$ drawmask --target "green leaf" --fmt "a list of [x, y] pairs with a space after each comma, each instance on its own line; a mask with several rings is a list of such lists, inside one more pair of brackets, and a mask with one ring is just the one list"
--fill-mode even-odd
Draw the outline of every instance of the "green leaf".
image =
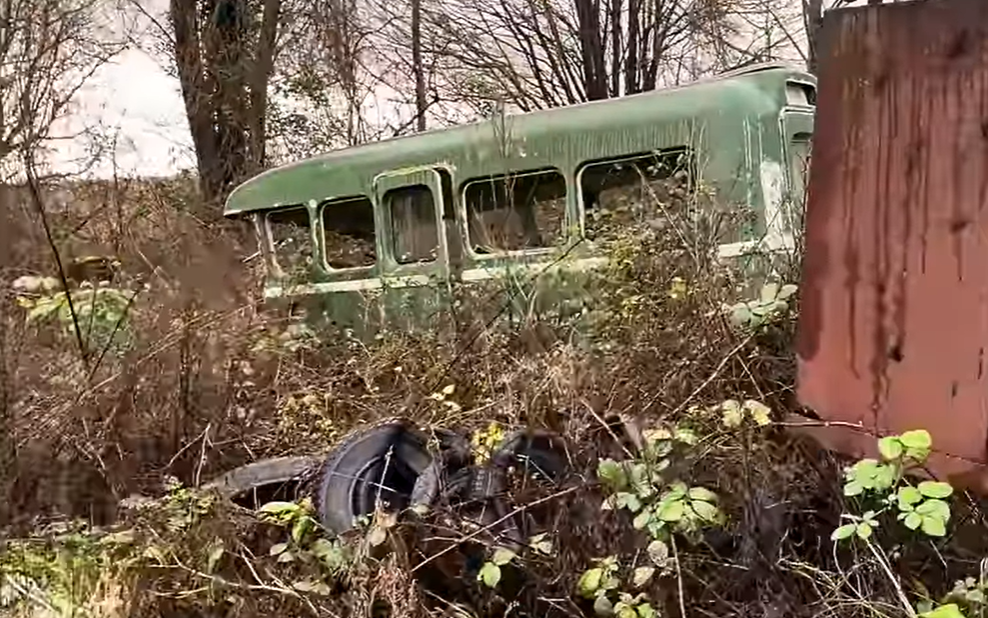
[[387, 540], [387, 530], [379, 526], [374, 526], [369, 533], [367, 537], [368, 542], [373, 548], [381, 545]]
[[649, 603], [641, 603], [636, 608], [639, 618], [656, 618], [656, 613]]
[[644, 509], [634, 518], [633, 523], [633, 527], [638, 530], [646, 528], [651, 521], [653, 516], [652, 512], [648, 509]]
[[217, 542], [212, 545], [207, 557], [207, 573], [211, 574], [215, 572], [215, 568], [224, 554], [225, 550], [222, 544]]
[[699, 500], [709, 502], [717, 502], [718, 496], [710, 490], [703, 487], [693, 487], [688, 491], [689, 498], [693, 500]]
[[952, 487], [949, 483], [930, 481], [924, 481], [919, 484], [918, 489], [922, 495], [931, 498], [945, 498], [951, 495], [953, 491]]
[[269, 555], [272, 556], [278, 555], [286, 551], [288, 544], [286, 543], [279, 543], [272, 545], [269, 551]]
[[293, 540], [297, 543], [301, 543], [302, 540], [307, 531], [311, 528], [312, 520], [307, 516], [302, 516], [293, 523], [291, 535]]
[[956, 604], [951, 603], [951, 604], [942, 605], [937, 607], [932, 610], [920, 614], [920, 618], [967, 618]]
[[628, 478], [623, 466], [611, 459], [606, 459], [601, 461], [598, 465], [597, 475], [612, 491], [622, 491], [628, 486]]
[[598, 567], [590, 569], [583, 573], [578, 582], [578, 591], [580, 595], [586, 598], [592, 598], [600, 588], [604, 573], [603, 569]]
[[287, 514], [295, 511], [299, 508], [298, 505], [292, 502], [274, 501], [265, 504], [259, 508], [258, 513], [277, 515]]
[[897, 496], [900, 507], [903, 511], [903, 505], [910, 506], [915, 504], [923, 500], [923, 495], [919, 489], [911, 486], [903, 486], [898, 491]]
[[647, 547], [647, 554], [654, 565], [663, 568], [667, 566], [670, 554], [668, 546], [662, 540], [653, 540]]
[[616, 495], [618, 508], [626, 508], [633, 512], [638, 512], [641, 508], [641, 500], [634, 494], [626, 492], [621, 492]]
[[614, 607], [615, 613], [618, 618], [639, 618], [634, 608], [626, 603], [620, 603]]
[[945, 522], [950, 520], [950, 511], [949, 504], [939, 499], [929, 498], [916, 507], [916, 512], [924, 516], [932, 516], [941, 519]]
[[903, 433], [898, 437], [905, 448], [908, 456], [921, 461], [924, 460], [929, 453], [932, 443], [932, 439], [929, 433], [925, 430], [912, 430]]
[[594, 608], [595, 613], [599, 616], [609, 616], [613, 614], [613, 606], [610, 600], [604, 595], [600, 595], [595, 599]]
[[495, 565], [500, 566], [506, 565], [516, 557], [516, 553], [506, 548], [497, 548], [493, 554], [492, 561]]
[[923, 516], [915, 512], [910, 513], [906, 514], [903, 522], [906, 527], [912, 530], [916, 530], [921, 524], [923, 520]]
[[720, 512], [718, 508], [709, 502], [699, 500], [695, 500], [690, 503], [691, 509], [702, 519], [707, 522], [712, 523], [719, 521], [720, 517]]
[[893, 460], [899, 458], [902, 454], [904, 450], [903, 444], [896, 435], [880, 438], [878, 445], [879, 451], [884, 459], [889, 460]]
[[486, 562], [481, 569], [478, 575], [478, 580], [480, 581], [490, 588], [496, 588], [501, 578], [501, 571], [499, 567], [491, 562]]
[[873, 531], [872, 526], [867, 523], [861, 523], [856, 526], [856, 532], [858, 536], [862, 539], [867, 540], [872, 535]]
[[843, 525], [834, 530], [831, 536], [831, 540], [838, 541], [849, 538], [854, 534], [857, 526], [853, 523]]
[[844, 485], [843, 492], [845, 496], [850, 497], [860, 495], [864, 490], [864, 486], [860, 482], [856, 480], [852, 480]]
[[679, 499], [668, 500], [660, 504], [657, 513], [657, 517], [661, 520], [669, 522], [682, 520], [685, 510], [685, 504], [683, 500]]
[[771, 421], [771, 409], [764, 404], [755, 400], [748, 400], [744, 402], [744, 407], [758, 426], [767, 426]]
[[655, 572], [655, 567], [643, 566], [637, 568], [634, 570], [632, 579], [634, 588], [640, 588], [646, 585], [651, 579]]
[[922, 521], [921, 528], [924, 533], [930, 536], [938, 537], [942, 537], [946, 535], [946, 527], [944, 519], [934, 516], [922, 516]]
[[741, 424], [743, 417], [741, 406], [739, 402], [735, 400], [727, 400], [721, 405], [723, 417], [722, 421], [725, 426], [731, 428], [737, 427]]

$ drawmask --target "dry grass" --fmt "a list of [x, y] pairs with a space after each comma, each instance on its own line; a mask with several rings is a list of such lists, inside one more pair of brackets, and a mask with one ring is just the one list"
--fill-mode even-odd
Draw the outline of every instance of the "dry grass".
[[[623, 230], [603, 238], [612, 256], [610, 269], [588, 288], [595, 300], [597, 348], [584, 349], [557, 323], [533, 321], [513, 330], [484, 328], [502, 304], [479, 292], [461, 300], [473, 307], [474, 323], [417, 334], [392, 334], [368, 346], [330, 332], [292, 350], [275, 345], [287, 323], [257, 307], [259, 275], [245, 229], [195, 209], [196, 197], [182, 181], [80, 187], [71, 208], [48, 212], [63, 254], [111, 253], [122, 261], [118, 287], [141, 291], [128, 312], [134, 338], [126, 353], [81, 358], [72, 340], [52, 327], [26, 323], [9, 285], [17, 276], [52, 272], [52, 259], [34, 211], [16, 194], [2, 211], [0, 247], [2, 393], [0, 419], [4, 424], [0, 486], [6, 496], [1, 522], [9, 532], [25, 535], [53, 521], [81, 518], [101, 526], [123, 521], [148, 545], [169, 548], [168, 568], [148, 567], [145, 560], [99, 583], [93, 605], [107, 616], [426, 615], [592, 615], [591, 609], [572, 595], [576, 581], [593, 558], [614, 554], [631, 563], [640, 557], [644, 539], [621, 513], [603, 512], [594, 472], [599, 457], [617, 454], [608, 420], [618, 416], [645, 423], [687, 423], [703, 437], [679, 473], [719, 493], [730, 524], [698, 545], [679, 546], [679, 569], [646, 590], [666, 615], [749, 616], [819, 616], [896, 615], [894, 591], [869, 557], [834, 553], [829, 537], [841, 511], [838, 461], [777, 428], [726, 429], [702, 408], [728, 398], [761, 400], [779, 415], [794, 410], [793, 320], [787, 317], [755, 337], [733, 329], [719, 308], [736, 295], [733, 277], [706, 258], [715, 230], [682, 223], [661, 229], [625, 222]], [[397, 531], [398, 549], [382, 558], [359, 561], [327, 597], [298, 592], [291, 583], [309, 575], [302, 566], [279, 564], [266, 553], [284, 534], [235, 506], [213, 505], [186, 528], [168, 529], [168, 505], [138, 514], [120, 509], [121, 500], [133, 494], [162, 496], [166, 476], [192, 485], [243, 462], [267, 456], [324, 450], [354, 429], [397, 414], [431, 426], [480, 430], [494, 420], [507, 428], [538, 427], [561, 433], [571, 446], [574, 477], [563, 487], [532, 488], [516, 505], [543, 499], [527, 513], [538, 526], [554, 531], [555, 552], [512, 574], [498, 594], [478, 586], [461, 551], [431, 559], [447, 546], [410, 529]], [[917, 572], [932, 553], [921, 547], [896, 565], [904, 573]], [[225, 561], [206, 573], [204, 549], [222, 542]], [[947, 544], [936, 549], [954, 566], [971, 558]], [[453, 383], [455, 408], [428, 397]], [[981, 526], [980, 511], [972, 511], [971, 526]]]

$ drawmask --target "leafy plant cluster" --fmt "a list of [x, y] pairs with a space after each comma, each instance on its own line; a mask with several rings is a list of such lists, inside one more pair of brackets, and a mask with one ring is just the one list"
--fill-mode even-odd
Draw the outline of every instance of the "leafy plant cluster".
[[854, 537], [867, 540], [879, 525], [879, 517], [888, 514], [895, 514], [897, 520], [910, 530], [918, 530], [929, 536], [940, 537], [946, 535], [946, 526], [950, 518], [950, 505], [945, 501], [954, 491], [948, 483], [926, 480], [914, 484], [907, 475], [923, 465], [929, 455], [932, 443], [930, 434], [924, 430], [912, 430], [896, 436], [888, 436], [879, 440], [878, 445], [882, 460], [862, 459], [845, 471], [844, 496], [860, 498], [860, 502], [872, 507], [865, 510], [860, 515], [844, 514], [843, 518], [851, 520], [836, 529], [831, 537], [838, 541]]
[[128, 312], [137, 293], [132, 291], [112, 286], [105, 282], [95, 285], [84, 281], [79, 287], [69, 290], [63, 289], [59, 280], [51, 277], [32, 277], [24, 276], [14, 281], [13, 286], [17, 296], [17, 304], [26, 311], [26, 321], [37, 324], [54, 323], [65, 338], [75, 339], [77, 326], [85, 352], [101, 352], [109, 348], [123, 349], [131, 339], [132, 334]]
[[698, 541], [700, 532], [707, 527], [724, 525], [725, 516], [718, 505], [718, 495], [702, 486], [690, 486], [670, 474], [674, 457], [680, 449], [694, 446], [698, 440], [696, 434], [687, 428], [678, 427], [673, 430], [655, 429], [646, 433], [642, 450], [637, 455], [621, 461], [606, 458], [598, 464], [597, 475], [606, 491], [605, 509], [625, 510], [633, 515], [632, 527], [646, 532], [651, 540], [646, 550], [650, 564], [634, 567], [624, 587], [618, 573], [621, 566], [615, 556], [598, 560], [598, 565], [584, 572], [578, 583], [578, 592], [581, 596], [594, 599], [595, 610], [599, 615], [637, 616], [644, 618], [654, 615], [654, 611], [641, 593], [633, 595], [624, 589], [640, 590], [658, 573], [668, 573], [675, 564], [675, 558], [670, 556], [669, 543], [676, 543], [672, 535], [679, 534], [692, 541]]
[[798, 290], [797, 286], [793, 284], [781, 285], [773, 281], [762, 286], [758, 298], [731, 304], [725, 304], [721, 307], [736, 327], [746, 330], [755, 331], [784, 317], [789, 310], [791, 300]]

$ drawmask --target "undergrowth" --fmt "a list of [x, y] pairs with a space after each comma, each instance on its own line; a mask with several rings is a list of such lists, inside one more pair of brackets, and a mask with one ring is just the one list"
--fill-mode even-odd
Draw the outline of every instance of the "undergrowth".
[[[287, 615], [496, 616], [873, 616], [982, 614], [986, 579], [976, 567], [980, 545], [950, 541], [978, 535], [984, 515], [967, 501], [946, 506], [950, 487], [910, 480], [920, 433], [883, 440], [883, 461], [857, 462], [845, 473], [834, 457], [784, 430], [786, 414], [796, 411], [792, 341], [798, 292], [792, 274], [769, 282], [754, 299], [738, 296], [738, 273], [712, 259], [718, 224], [697, 219], [689, 206], [715, 196], [683, 193], [664, 205], [664, 226], [632, 215], [597, 230], [594, 240], [608, 260], [603, 269], [581, 283], [589, 300], [568, 316], [515, 311], [510, 321], [493, 326], [508, 289], [534, 294], [532, 281], [510, 275], [458, 297], [459, 319], [423, 331], [387, 332], [370, 342], [259, 309], [258, 265], [243, 231], [188, 207], [195, 199], [178, 186], [133, 186], [141, 217], [94, 205], [53, 217], [65, 255], [111, 252], [118, 272], [107, 282], [72, 282], [67, 296], [29, 210], [5, 209], [0, 229], [17, 231], [4, 250], [2, 336], [11, 465], [4, 472], [6, 538], [0, 563], [0, 611], [66, 616]], [[487, 544], [452, 510], [428, 514], [446, 530], [427, 536], [408, 514], [375, 513], [342, 539], [323, 531], [306, 492], [233, 505], [194, 487], [237, 464], [275, 454], [323, 452], [354, 430], [398, 415], [428, 427], [458, 428], [471, 434], [474, 453], [482, 460], [508, 431], [523, 427], [547, 429], [566, 437], [572, 475], [555, 486], [514, 485], [507, 499], [532, 528], [521, 549]], [[65, 318], [66, 296], [90, 301], [82, 325]]]

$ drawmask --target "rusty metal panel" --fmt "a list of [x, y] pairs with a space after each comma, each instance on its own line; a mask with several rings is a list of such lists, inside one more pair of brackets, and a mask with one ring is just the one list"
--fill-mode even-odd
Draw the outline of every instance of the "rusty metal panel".
[[[930, 462], [932, 472], [969, 486], [984, 478], [979, 465], [988, 461], [988, 380], [985, 355], [988, 345], [988, 3], [984, 0], [929, 0], [831, 11], [826, 15], [806, 221], [806, 238], [798, 347], [800, 400], [827, 421], [840, 421], [818, 434], [828, 446], [855, 456], [874, 455], [872, 433], [888, 434], [919, 428], [929, 429], [937, 452]], [[862, 425], [864, 433], [849, 429], [845, 423]]]

